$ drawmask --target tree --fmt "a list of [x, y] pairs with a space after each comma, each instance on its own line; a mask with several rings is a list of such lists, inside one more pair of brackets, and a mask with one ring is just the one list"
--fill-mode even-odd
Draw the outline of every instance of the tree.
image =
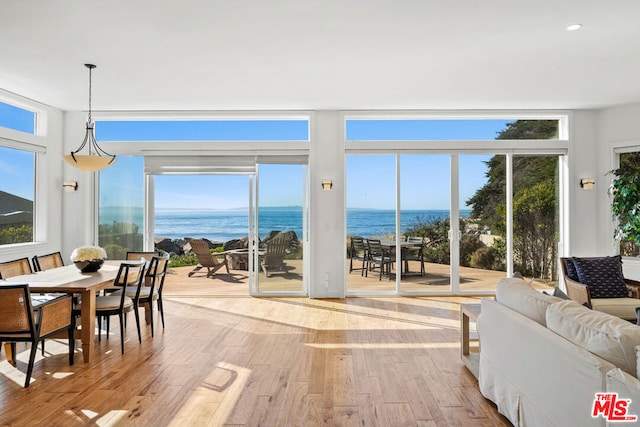
[[637, 256], [640, 252], [640, 152], [631, 152], [620, 155], [620, 168], [609, 172], [614, 176], [610, 189], [610, 194], [612, 197], [611, 207], [613, 216], [617, 221], [614, 237], [620, 239], [621, 250], [621, 254], [629, 256]]
[[[555, 200], [557, 168], [558, 162], [555, 156], [523, 156], [513, 156], [512, 178], [513, 185], [514, 223], [513, 243], [516, 267], [524, 274], [547, 278], [555, 277], [556, 236], [555, 231], [556, 217]], [[495, 233], [504, 234], [506, 226], [506, 155], [494, 155], [487, 163], [487, 182], [466, 202], [471, 208], [471, 218], [488, 226]], [[547, 139], [557, 137], [558, 123], [554, 120], [518, 120], [507, 124], [505, 129], [499, 133], [496, 139]]]

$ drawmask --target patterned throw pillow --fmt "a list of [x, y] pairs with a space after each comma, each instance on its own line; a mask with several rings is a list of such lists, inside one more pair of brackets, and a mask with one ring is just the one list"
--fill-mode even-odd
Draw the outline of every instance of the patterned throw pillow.
[[619, 298], [628, 297], [628, 292], [623, 277], [621, 256], [607, 257], [598, 258], [579, 258], [573, 257], [574, 262], [578, 276], [579, 282], [589, 286], [590, 293], [592, 298]]
[[575, 281], [579, 282], [579, 278], [578, 275], [573, 258], [565, 258], [565, 265], [568, 278]]

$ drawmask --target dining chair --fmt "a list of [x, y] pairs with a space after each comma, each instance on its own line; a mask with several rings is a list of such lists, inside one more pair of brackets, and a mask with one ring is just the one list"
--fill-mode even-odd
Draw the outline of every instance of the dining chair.
[[414, 244], [413, 245], [405, 248], [403, 255], [404, 262], [405, 268], [405, 272], [409, 272], [409, 261], [420, 261], [420, 273], [423, 277], [425, 273], [424, 254], [424, 239], [419, 236], [407, 236], [406, 242]]
[[161, 254], [157, 251], [128, 251], [126, 254], [126, 260], [139, 260], [142, 258], [149, 260], [154, 256], [158, 256]]
[[[136, 295], [132, 298], [127, 296], [125, 292], [113, 293], [103, 296], [96, 296], [96, 316], [98, 319], [98, 340], [101, 340], [102, 319], [106, 319], [107, 340], [109, 336], [110, 326], [110, 317], [114, 315], [118, 315], [120, 324], [121, 344], [121, 351], [124, 355], [124, 332], [126, 317], [126, 313], [134, 310], [134, 299], [138, 299], [143, 280], [146, 260], [142, 258], [138, 261], [126, 261], [121, 263], [118, 272], [114, 281], [114, 286], [124, 289], [128, 286], [136, 286]], [[134, 311], [136, 319], [139, 340], [141, 343], [141, 338], [139, 316], [137, 310]]]
[[[27, 284], [0, 285], [0, 348], [3, 342], [10, 343], [12, 358], [11, 363], [16, 367], [16, 342], [31, 342], [31, 348], [24, 387], [29, 387], [33, 368], [38, 341], [54, 336], [65, 330], [68, 330], [69, 356], [69, 364], [73, 365], [74, 360], [75, 342], [74, 338], [75, 322], [72, 312], [72, 299], [70, 295], [65, 295], [40, 297], [31, 294]], [[37, 303], [35, 308], [32, 304], [32, 296]]]
[[395, 262], [395, 255], [385, 251], [382, 247], [381, 241], [378, 239], [366, 239], [367, 245], [367, 265], [365, 271], [365, 277], [368, 277], [368, 271], [373, 271], [378, 267], [380, 272], [379, 280], [381, 280], [383, 273], [390, 274], [391, 268]]
[[60, 252], [55, 252], [53, 253], [39, 256], [37, 255], [32, 258], [33, 267], [35, 272], [47, 270], [65, 266]]
[[0, 263], [0, 279], [4, 279], [16, 276], [31, 274], [33, 271], [29, 260], [26, 256], [25, 258], [15, 259], [17, 260], [8, 261]]
[[[363, 238], [359, 236], [351, 236], [350, 255], [349, 253], [350, 261], [350, 267], [349, 271], [350, 273], [354, 270], [361, 270], [361, 275], [364, 275], [365, 266], [367, 254], [365, 243]], [[362, 266], [359, 268], [354, 268], [353, 263], [354, 259], [362, 262]]]
[[[144, 278], [144, 284], [138, 288], [134, 286], [127, 286], [125, 289], [125, 295], [133, 300], [133, 309], [137, 312], [140, 306], [148, 306], [148, 315], [152, 338], [154, 335], [153, 310], [153, 301], [157, 300], [158, 310], [161, 315], [163, 329], [164, 327], [164, 314], [162, 300], [162, 291], [165, 276], [170, 257], [168, 253], [158, 256], [152, 256], [145, 273]], [[122, 290], [118, 290], [111, 295], [121, 295]], [[139, 340], [141, 343], [141, 337], [139, 332]]]

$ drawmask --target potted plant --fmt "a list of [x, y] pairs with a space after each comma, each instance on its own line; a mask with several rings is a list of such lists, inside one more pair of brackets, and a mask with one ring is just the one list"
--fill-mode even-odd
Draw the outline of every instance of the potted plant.
[[640, 166], [636, 164], [631, 165], [627, 164], [609, 172], [614, 177], [609, 190], [612, 199], [611, 206], [613, 217], [617, 220], [617, 224], [614, 234], [614, 238], [619, 239], [622, 244], [631, 243], [636, 247], [635, 253], [640, 246]]

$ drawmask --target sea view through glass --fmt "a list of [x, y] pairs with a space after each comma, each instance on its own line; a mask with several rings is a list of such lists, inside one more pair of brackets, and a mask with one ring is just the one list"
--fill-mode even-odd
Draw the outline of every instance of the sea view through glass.
[[[201, 209], [155, 209], [155, 236], [173, 239], [181, 239], [185, 237], [203, 238], [222, 242], [247, 236], [248, 222], [248, 210], [244, 209], [221, 210]], [[385, 236], [395, 233], [395, 210], [369, 209], [347, 209], [347, 234], [366, 237]], [[261, 207], [259, 211], [259, 236], [263, 237], [273, 230], [285, 231], [294, 230], [298, 237], [302, 238], [302, 208], [298, 206], [292, 207]], [[449, 210], [402, 210], [401, 215], [401, 231], [419, 222], [430, 223], [449, 216]], [[122, 212], [117, 208], [103, 207], [100, 211], [100, 224], [109, 224], [115, 221], [122, 221]], [[142, 227], [143, 221], [142, 208], [138, 208], [130, 221]], [[469, 209], [460, 211], [461, 217], [468, 217], [470, 213]]]

